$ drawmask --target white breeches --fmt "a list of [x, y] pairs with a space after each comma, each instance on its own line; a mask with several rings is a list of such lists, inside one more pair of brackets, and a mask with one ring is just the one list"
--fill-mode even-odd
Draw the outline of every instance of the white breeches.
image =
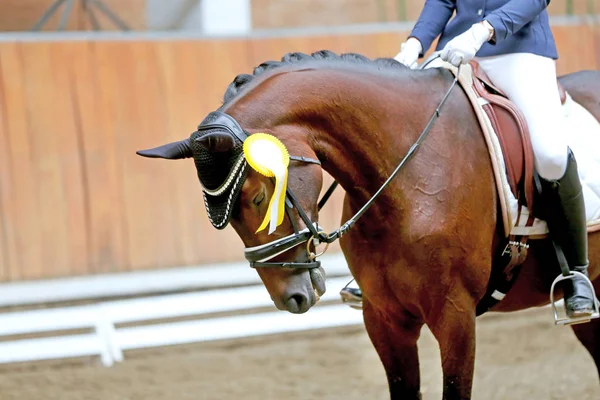
[[528, 125], [534, 154], [535, 166], [539, 175], [547, 180], [552, 180], [561, 178], [566, 170], [568, 146], [566, 139], [566, 126], [558, 89], [555, 63], [553, 59], [529, 53], [515, 53], [505, 55], [475, 58], [495, 86], [502, 90], [517, 107], [521, 110]]

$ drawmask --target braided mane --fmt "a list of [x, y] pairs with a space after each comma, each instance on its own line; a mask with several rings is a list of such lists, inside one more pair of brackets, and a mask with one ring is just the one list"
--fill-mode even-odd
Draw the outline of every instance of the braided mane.
[[229, 85], [224, 95], [223, 102], [223, 106], [230, 101], [248, 85], [255, 77], [273, 69], [282, 66], [310, 61], [321, 60], [375, 66], [381, 68], [401, 68], [408, 69], [405, 66], [392, 58], [377, 58], [372, 60], [360, 54], [354, 53], [344, 53], [339, 55], [329, 50], [320, 50], [309, 55], [301, 52], [294, 52], [285, 54], [280, 61], [266, 61], [255, 67], [252, 74], [238, 74]]

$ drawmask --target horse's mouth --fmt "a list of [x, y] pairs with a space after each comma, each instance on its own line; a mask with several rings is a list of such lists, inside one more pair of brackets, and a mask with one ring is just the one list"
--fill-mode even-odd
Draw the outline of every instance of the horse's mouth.
[[326, 291], [326, 277], [324, 269], [321, 267], [315, 268], [309, 271], [311, 283], [316, 297], [316, 302], [318, 302], [320, 298]]

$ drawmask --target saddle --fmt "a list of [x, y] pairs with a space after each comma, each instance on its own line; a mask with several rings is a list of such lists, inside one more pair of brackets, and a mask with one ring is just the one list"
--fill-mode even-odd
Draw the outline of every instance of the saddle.
[[[498, 137], [504, 159], [508, 181], [512, 192], [521, 205], [533, 211], [534, 195], [534, 157], [528, 127], [525, 119], [521, 112], [508, 98], [502, 91], [493, 85], [488, 77], [476, 61], [470, 61], [473, 77], [473, 89], [477, 96], [480, 104], [487, 115]], [[558, 87], [562, 105], [566, 100], [566, 91], [557, 79]]]
[[[473, 59], [470, 63], [472, 71], [472, 90], [480, 107], [487, 116], [498, 140], [504, 162], [507, 181], [511, 191], [519, 206], [519, 210], [523, 207], [533, 211], [534, 195], [534, 156], [527, 123], [522, 113], [502, 91], [493, 85], [489, 78]], [[506, 247], [499, 253], [495, 255], [493, 265], [491, 277], [486, 295], [477, 306], [477, 315], [483, 314], [502, 299], [512, 286], [520, 271], [520, 267], [527, 257], [529, 245], [527, 243], [529, 238], [527, 234], [517, 235], [511, 229]], [[557, 80], [562, 105], [566, 102], [567, 96], [565, 90]], [[536, 218], [531, 211], [526, 219], [526, 226], [531, 226]]]

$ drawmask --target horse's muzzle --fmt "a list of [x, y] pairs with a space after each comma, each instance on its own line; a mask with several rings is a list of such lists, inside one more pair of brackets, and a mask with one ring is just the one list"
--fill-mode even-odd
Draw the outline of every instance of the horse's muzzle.
[[296, 314], [301, 314], [306, 312], [319, 301], [320, 297], [324, 294], [326, 289], [325, 274], [322, 268], [318, 268], [296, 273], [288, 278], [285, 282], [286, 288], [284, 292], [279, 297], [272, 297], [276, 306], [280, 310]]

